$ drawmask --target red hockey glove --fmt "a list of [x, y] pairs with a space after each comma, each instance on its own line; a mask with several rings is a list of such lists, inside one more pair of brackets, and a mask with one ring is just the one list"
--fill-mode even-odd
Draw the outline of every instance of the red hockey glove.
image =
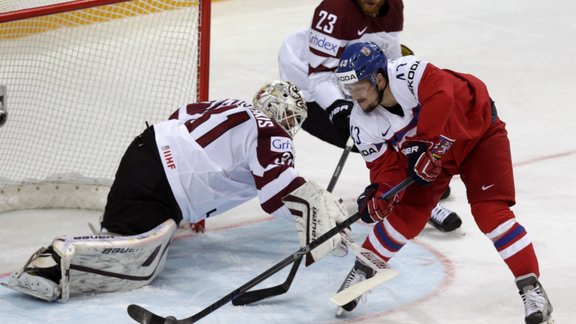
[[190, 224], [189, 225], [190, 229], [192, 232], [199, 233], [204, 233], [206, 229], [205, 228], [205, 220], [203, 219], [196, 223]]
[[417, 184], [424, 187], [431, 184], [441, 172], [441, 161], [434, 158], [432, 154], [431, 150], [434, 145], [434, 141], [418, 140], [407, 140], [402, 146], [401, 152], [408, 158], [408, 170], [409, 174]]
[[380, 199], [380, 198], [384, 192], [382, 189], [386, 190], [392, 188], [386, 184], [380, 185], [377, 183], [373, 183], [367, 187], [363, 193], [357, 199], [358, 210], [361, 216], [361, 219], [366, 223], [373, 223], [382, 220], [390, 214], [394, 206], [399, 200], [400, 196], [397, 194], [393, 197], [386, 200]]

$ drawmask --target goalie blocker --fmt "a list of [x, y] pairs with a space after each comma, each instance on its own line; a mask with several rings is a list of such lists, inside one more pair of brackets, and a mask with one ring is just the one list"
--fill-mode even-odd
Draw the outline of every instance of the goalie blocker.
[[[302, 247], [307, 245], [345, 220], [350, 216], [341, 199], [321, 187], [312, 181], [307, 181], [306, 183], [286, 196], [283, 200], [284, 203], [295, 217], [295, 221], [300, 243]], [[348, 228], [344, 232], [334, 236], [322, 244], [306, 254], [306, 260], [305, 265], [308, 266], [331, 252], [337, 256], [342, 256], [347, 254], [347, 248], [340, 235], [347, 235]]]
[[22, 269], [11, 274], [7, 282], [1, 285], [50, 302], [59, 299], [64, 303], [73, 295], [85, 293], [117, 292], [130, 290], [144, 286], [152, 282], [163, 269], [166, 259], [168, 247], [177, 228], [176, 224], [171, 218], [148, 232], [132, 236], [95, 235], [74, 237], [60, 237], [55, 239], [49, 247], [41, 249], [34, 253]]

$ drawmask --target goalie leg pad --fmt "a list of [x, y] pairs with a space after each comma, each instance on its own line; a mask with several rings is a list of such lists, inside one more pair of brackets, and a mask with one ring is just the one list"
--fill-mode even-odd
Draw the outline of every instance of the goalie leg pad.
[[[343, 204], [341, 199], [332, 194], [311, 181], [307, 182], [292, 192], [284, 198], [284, 203], [295, 217], [295, 222], [301, 246], [305, 246], [336, 226], [339, 223], [347, 219], [349, 215], [347, 210]], [[337, 234], [316, 248], [306, 255], [306, 266], [310, 265], [335, 249], [341, 247], [341, 234]]]
[[[60, 272], [59, 278], [50, 278], [45, 272], [34, 266], [39, 257], [34, 255], [24, 268], [11, 276], [8, 285], [12, 288], [39, 298], [51, 301], [58, 298], [65, 303], [71, 295], [86, 293], [119, 292], [139, 288], [152, 282], [163, 269], [166, 259], [168, 247], [177, 228], [176, 223], [170, 219], [144, 234], [129, 236], [96, 235], [73, 237], [57, 237], [46, 251], [52, 251], [51, 255], [59, 268]], [[55, 286], [48, 284], [48, 279], [52, 279]], [[24, 291], [25, 289], [32, 290], [31, 292]]]

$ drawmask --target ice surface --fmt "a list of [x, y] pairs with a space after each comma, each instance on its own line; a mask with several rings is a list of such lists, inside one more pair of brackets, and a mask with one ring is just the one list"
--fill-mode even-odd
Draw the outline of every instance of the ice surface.
[[[575, 7], [567, 0], [545, 3], [533, 0], [439, 1], [414, 0], [405, 2], [405, 27], [400, 39], [422, 58], [442, 67], [475, 74], [486, 82], [510, 134], [515, 172], [518, 203], [513, 209], [519, 220], [527, 229], [540, 259], [541, 279], [555, 308], [554, 317], [559, 324], [574, 323], [576, 311], [572, 304], [576, 298], [575, 287], [576, 261], [570, 256], [576, 249], [575, 189], [576, 139], [574, 96], [576, 85]], [[334, 307], [328, 299], [337, 289], [352, 265], [352, 257], [339, 258], [329, 257], [310, 267], [301, 269], [287, 294], [246, 307], [225, 306], [206, 317], [204, 323], [426, 323], [523, 323], [523, 307], [511, 275], [489, 241], [477, 229], [470, 214], [463, 185], [456, 177], [452, 183], [452, 195], [445, 204], [463, 218], [465, 236], [443, 234], [428, 228], [391, 263], [401, 271], [400, 277], [375, 289], [354, 312], [341, 319], [334, 318]], [[152, 285], [132, 292], [74, 298], [67, 304], [39, 302], [4, 288], [0, 289], [0, 318], [3, 323], [133, 323], [126, 313], [126, 305], [137, 302], [159, 314], [187, 317], [201, 310], [283, 259], [297, 249], [295, 233], [290, 225], [265, 216], [254, 200], [229, 213], [210, 220], [205, 236], [182, 235], [174, 242], [165, 271]], [[211, 97], [249, 99], [263, 82], [278, 78], [276, 57], [282, 38], [290, 32], [307, 28], [317, 0], [226, 0], [213, 3]], [[0, 215], [0, 273], [6, 274], [20, 267], [38, 247], [49, 244], [55, 235], [88, 233], [87, 222], [98, 222], [97, 212], [49, 211], [21, 211]], [[301, 132], [295, 138], [297, 153], [296, 165], [304, 177], [327, 185], [342, 151]], [[335, 190], [352, 209], [356, 197], [367, 184], [367, 172], [361, 157], [351, 154]], [[285, 279], [287, 269], [264, 282], [262, 286], [278, 284]], [[361, 241], [368, 228], [364, 225], [354, 225], [355, 239]]]

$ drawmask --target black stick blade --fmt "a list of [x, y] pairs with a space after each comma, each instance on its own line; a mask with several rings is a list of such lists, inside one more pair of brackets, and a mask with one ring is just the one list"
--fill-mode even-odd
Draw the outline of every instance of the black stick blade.
[[142, 324], [163, 324], [168, 323], [165, 318], [155, 314], [138, 305], [130, 304], [127, 309], [129, 316], [136, 321]]
[[275, 287], [266, 288], [254, 291], [249, 291], [244, 293], [232, 300], [232, 304], [235, 306], [242, 306], [250, 304], [268, 298], [280, 295], [285, 293], [289, 290], [284, 285], [274, 286]]
[[284, 283], [276, 286], [250, 291], [245, 292], [240, 295], [231, 301], [234, 306], [242, 306], [250, 304], [268, 298], [284, 294], [288, 291], [293, 281], [303, 257], [299, 257], [294, 263], [287, 278]]

